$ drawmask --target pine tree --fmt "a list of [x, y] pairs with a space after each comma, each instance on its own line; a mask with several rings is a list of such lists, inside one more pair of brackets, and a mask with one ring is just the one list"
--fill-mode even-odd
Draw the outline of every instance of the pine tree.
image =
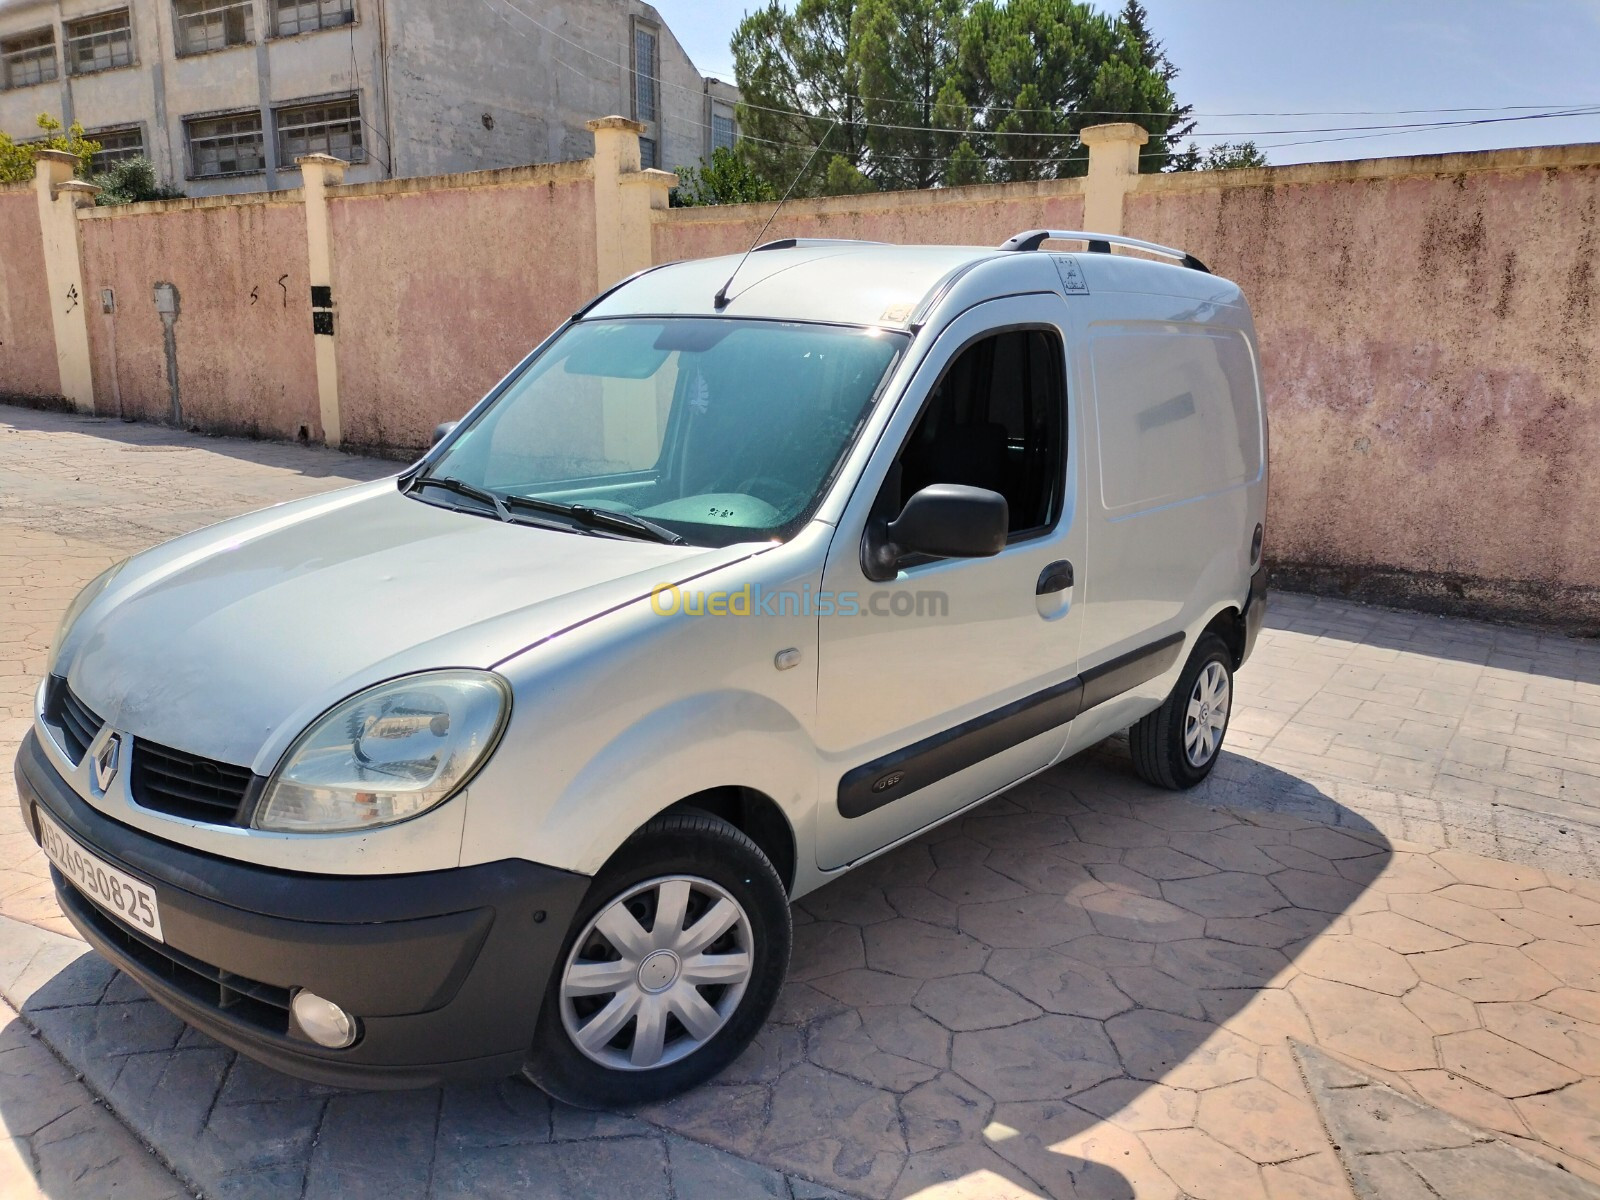
[[[1175, 96], [1166, 128], [1160, 131], [1151, 128], [1152, 140], [1140, 162], [1140, 172], [1167, 170], [1192, 170], [1198, 167], [1198, 152], [1192, 144], [1185, 150], [1180, 143], [1194, 131], [1197, 123], [1192, 119], [1193, 105], [1176, 103]], [[1155, 72], [1167, 87], [1169, 94], [1179, 72], [1168, 56], [1163, 44], [1150, 29], [1148, 12], [1140, 0], [1127, 0], [1118, 18], [1128, 40], [1140, 47], [1140, 63], [1145, 69]]]
[[[1189, 106], [1179, 105], [1171, 89], [1177, 70], [1149, 29], [1148, 13], [1134, 0], [1115, 19], [1078, 0], [799, 0], [792, 12], [773, 0], [741, 22], [732, 40], [737, 79], [744, 96], [739, 119], [747, 140], [740, 148], [751, 168], [781, 194], [796, 180], [796, 195], [1082, 175], [1088, 158], [1075, 135], [1085, 126], [1124, 118], [1142, 124], [1153, 135], [1140, 169], [1157, 170], [1168, 164], [1181, 139], [1193, 128]], [[826, 135], [824, 151], [811, 156]]]

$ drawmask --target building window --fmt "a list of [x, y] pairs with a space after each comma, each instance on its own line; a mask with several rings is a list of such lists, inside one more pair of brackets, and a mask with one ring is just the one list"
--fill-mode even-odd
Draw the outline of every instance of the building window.
[[92, 156], [91, 171], [97, 173], [107, 170], [116, 163], [145, 155], [142, 128], [138, 126], [129, 126], [88, 133], [88, 139], [100, 143], [101, 149]]
[[253, 17], [253, 0], [173, 0], [177, 34], [178, 53], [182, 55], [198, 54], [252, 42], [254, 38]]
[[22, 87], [55, 80], [57, 73], [53, 30], [47, 28], [0, 41], [0, 57], [4, 66], [4, 85], [8, 88]]
[[264, 146], [260, 113], [252, 111], [219, 117], [190, 120], [186, 122], [192, 177], [220, 176], [259, 172], [265, 169]]
[[279, 163], [288, 168], [298, 157], [315, 153], [328, 154], [349, 162], [364, 161], [362, 129], [358, 97], [351, 96], [341, 99], [277, 109], [275, 113]]
[[737, 131], [734, 116], [723, 111], [714, 111], [712, 117], [712, 150], [723, 149], [733, 149], [737, 140]]
[[650, 169], [660, 167], [657, 141], [653, 138], [640, 137], [639, 141], [641, 158], [641, 168]]
[[634, 30], [634, 116], [639, 122], [650, 123], [656, 121], [658, 105], [658, 37], [656, 31], [637, 25]]
[[275, 0], [276, 36], [285, 37], [328, 28], [340, 27], [354, 22], [354, 0]]
[[83, 74], [131, 65], [133, 58], [130, 11], [122, 9], [87, 18], [68, 22], [65, 27], [66, 60], [71, 74]]

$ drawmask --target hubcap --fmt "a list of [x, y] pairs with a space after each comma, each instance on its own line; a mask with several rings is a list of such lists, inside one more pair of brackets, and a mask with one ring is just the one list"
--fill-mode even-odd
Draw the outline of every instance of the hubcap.
[[1216, 660], [1207, 664], [1197, 679], [1187, 707], [1184, 731], [1185, 756], [1193, 767], [1204, 767], [1218, 752], [1227, 724], [1231, 695], [1230, 678], [1224, 665]]
[[661, 992], [668, 988], [677, 980], [680, 970], [680, 961], [675, 953], [670, 950], [662, 950], [649, 955], [639, 967], [639, 984], [645, 990], [651, 992]]
[[737, 1008], [752, 975], [754, 963], [753, 935], [747, 913], [727, 891], [707, 878], [670, 875], [637, 885], [605, 906], [582, 931], [565, 966], [560, 989], [561, 1016], [566, 1033], [580, 1052], [604, 1067], [620, 1070], [644, 1070], [664, 1066], [694, 1052], [719, 1032]]

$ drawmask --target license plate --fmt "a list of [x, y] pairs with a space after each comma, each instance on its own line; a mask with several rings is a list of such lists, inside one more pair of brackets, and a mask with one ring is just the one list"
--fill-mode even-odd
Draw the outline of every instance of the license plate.
[[147, 937], [164, 942], [156, 895], [151, 887], [114, 868], [86, 850], [60, 828], [42, 808], [36, 808], [39, 825], [41, 847], [48, 858], [81, 892], [102, 908]]

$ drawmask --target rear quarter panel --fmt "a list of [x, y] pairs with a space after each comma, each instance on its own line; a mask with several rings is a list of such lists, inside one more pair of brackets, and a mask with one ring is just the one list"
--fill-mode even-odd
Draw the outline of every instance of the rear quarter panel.
[[[1087, 298], [1073, 348], [1077, 393], [1086, 439], [1086, 570], [1083, 575], [1085, 609], [1081, 664], [1088, 668], [1177, 630], [1185, 633], [1185, 651], [1167, 672], [1078, 719], [1065, 751], [1071, 753], [1125, 727], [1158, 705], [1169, 692], [1197, 636], [1220, 611], [1244, 604], [1251, 572], [1250, 545], [1255, 524], [1265, 519], [1266, 437], [1253, 323], [1235, 289], [1230, 296], [1212, 300], [1119, 291]], [[1209, 347], [1225, 350], [1208, 362]]]

